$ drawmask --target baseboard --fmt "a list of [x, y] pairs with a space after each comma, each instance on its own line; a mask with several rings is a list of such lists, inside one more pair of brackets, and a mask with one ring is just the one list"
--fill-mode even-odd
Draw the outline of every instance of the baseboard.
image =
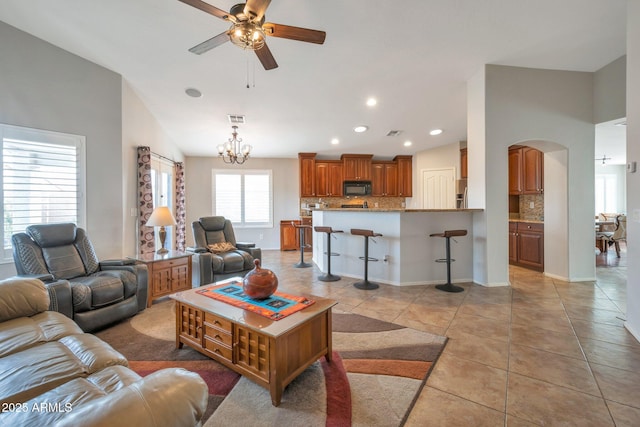
[[633, 330], [630, 325], [628, 321], [625, 321], [624, 323], [624, 327], [630, 332], [639, 343], [640, 341], [640, 334], [637, 333], [637, 331]]

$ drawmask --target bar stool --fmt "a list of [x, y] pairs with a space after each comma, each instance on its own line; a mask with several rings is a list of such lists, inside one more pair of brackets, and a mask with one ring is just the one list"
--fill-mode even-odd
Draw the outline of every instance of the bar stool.
[[311, 229], [311, 225], [303, 224], [292, 221], [292, 225], [299, 231], [300, 253], [300, 261], [293, 266], [296, 268], [307, 268], [313, 265], [304, 261], [304, 249], [311, 246], [305, 243], [305, 229]]
[[447, 282], [448, 283], [434, 286], [438, 289], [447, 292], [460, 292], [464, 291], [464, 288], [456, 286], [451, 283], [451, 262], [454, 262], [456, 260], [451, 258], [450, 245], [450, 240], [452, 237], [463, 236], [467, 235], [467, 230], [447, 230], [442, 233], [438, 233], [430, 234], [430, 237], [442, 237], [446, 239], [446, 258], [440, 259], [436, 259], [435, 262], [446, 263], [447, 265]]
[[377, 289], [379, 285], [368, 280], [368, 262], [370, 261], [375, 262], [380, 261], [376, 258], [372, 258], [368, 256], [369, 238], [382, 236], [383, 234], [375, 233], [371, 230], [359, 229], [351, 229], [350, 234], [355, 235], [363, 236], [365, 240], [364, 245], [364, 257], [359, 257], [359, 259], [364, 260], [364, 280], [359, 282], [354, 283], [354, 286], [359, 289], [366, 290], [370, 290]]
[[342, 277], [335, 275], [331, 274], [331, 256], [338, 256], [341, 254], [331, 252], [331, 235], [334, 233], [342, 233], [342, 230], [334, 230], [330, 227], [326, 226], [315, 226], [314, 229], [317, 233], [318, 232], [326, 233], [327, 237], [327, 249], [325, 253], [327, 254], [327, 270], [326, 274], [318, 276], [318, 280], [326, 282], [338, 281]]

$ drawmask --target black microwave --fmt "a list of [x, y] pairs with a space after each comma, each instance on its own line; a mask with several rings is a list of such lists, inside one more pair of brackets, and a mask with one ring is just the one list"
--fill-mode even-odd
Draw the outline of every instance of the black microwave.
[[344, 181], [343, 186], [343, 196], [365, 196], [371, 194], [371, 181]]

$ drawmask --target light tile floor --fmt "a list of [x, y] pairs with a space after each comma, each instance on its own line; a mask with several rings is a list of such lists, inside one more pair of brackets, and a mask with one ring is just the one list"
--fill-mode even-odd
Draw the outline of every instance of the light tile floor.
[[568, 283], [546, 277], [542, 274], [515, 267], [510, 268], [511, 287], [490, 288], [464, 283], [465, 292], [455, 294], [442, 292], [431, 286], [399, 287], [382, 284], [378, 290], [362, 291], [351, 286], [355, 279], [345, 278], [337, 282], [324, 283], [316, 279], [320, 272], [317, 267], [298, 269], [292, 266], [301, 258], [298, 252], [263, 251], [263, 267], [273, 270], [280, 280], [279, 289], [333, 298], [339, 302], [333, 311], [357, 313], [449, 337], [449, 341], [407, 420], [407, 426], [598, 426], [640, 426], [640, 343], [622, 326], [626, 308], [626, 263], [615, 260], [610, 263], [599, 261], [596, 282]]

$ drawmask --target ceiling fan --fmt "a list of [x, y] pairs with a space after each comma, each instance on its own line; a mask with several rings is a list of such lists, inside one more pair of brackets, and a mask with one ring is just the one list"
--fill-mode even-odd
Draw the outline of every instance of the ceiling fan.
[[266, 43], [265, 35], [319, 44], [323, 44], [326, 36], [326, 32], [315, 30], [267, 22], [266, 23], [264, 13], [272, 0], [247, 0], [247, 2], [234, 5], [228, 13], [201, 0], [178, 0], [184, 3], [231, 23], [231, 27], [226, 31], [215, 36], [189, 49], [190, 52], [200, 55], [228, 41], [244, 49], [254, 50], [265, 70], [269, 70], [279, 67]]

